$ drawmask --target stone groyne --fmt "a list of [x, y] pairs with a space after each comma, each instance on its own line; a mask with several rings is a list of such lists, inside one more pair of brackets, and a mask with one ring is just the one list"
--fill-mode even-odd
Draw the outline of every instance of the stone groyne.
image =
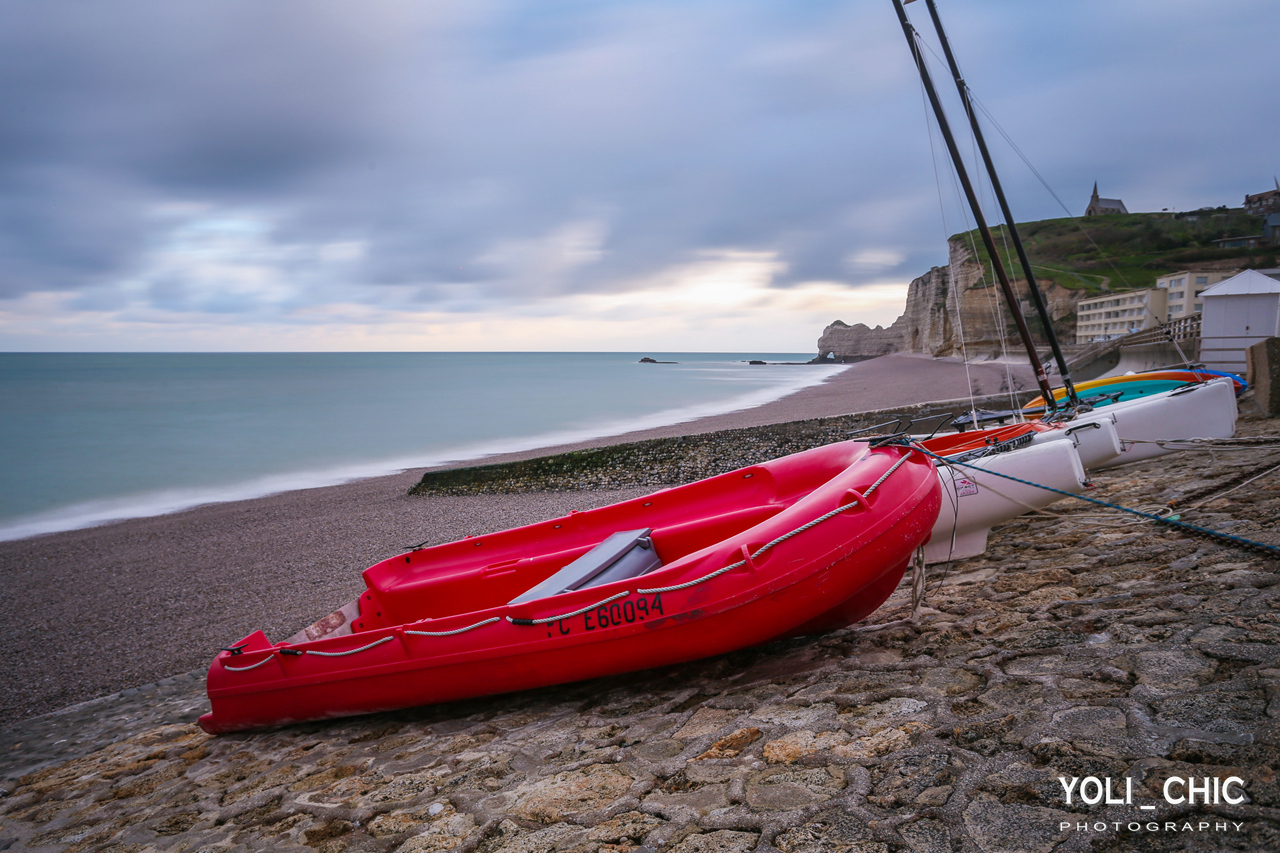
[[923, 435], [944, 428], [954, 417], [967, 413], [970, 407], [1008, 409], [1012, 401], [1024, 405], [1034, 394], [1025, 391], [906, 406], [845, 415], [609, 445], [505, 463], [444, 468], [427, 471], [409, 493], [461, 496], [512, 493], [539, 490], [621, 489], [637, 487], [662, 488], [713, 476], [819, 446], [864, 435], [902, 431]]

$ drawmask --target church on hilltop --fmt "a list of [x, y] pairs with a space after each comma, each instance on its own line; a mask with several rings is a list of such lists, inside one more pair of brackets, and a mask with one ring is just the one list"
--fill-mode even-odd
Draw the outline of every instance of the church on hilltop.
[[1122, 200], [1102, 198], [1099, 197], [1097, 183], [1095, 182], [1091, 198], [1085, 212], [1085, 217], [1108, 214], [1127, 214], [1128, 212]]

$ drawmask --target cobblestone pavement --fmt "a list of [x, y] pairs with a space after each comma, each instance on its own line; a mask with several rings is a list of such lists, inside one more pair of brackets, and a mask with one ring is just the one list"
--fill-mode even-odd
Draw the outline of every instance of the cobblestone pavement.
[[[1266, 557], [1064, 501], [1051, 508], [1061, 517], [1027, 516], [996, 531], [986, 555], [932, 571], [925, 604], [913, 617], [907, 584], [860, 628], [769, 645], [683, 666], [500, 697], [250, 734], [208, 737], [192, 724], [205, 707], [199, 672], [28, 720], [0, 737], [0, 850], [19, 851], [527, 851], [780, 851], [784, 853], [1145, 850], [1280, 850], [1280, 566]], [[1255, 450], [1186, 454], [1096, 476], [1096, 495], [1127, 506], [1173, 503], [1185, 521], [1280, 545], [1280, 485], [1280, 450]], [[1280, 435], [1280, 421], [1242, 420], [1240, 435]]]

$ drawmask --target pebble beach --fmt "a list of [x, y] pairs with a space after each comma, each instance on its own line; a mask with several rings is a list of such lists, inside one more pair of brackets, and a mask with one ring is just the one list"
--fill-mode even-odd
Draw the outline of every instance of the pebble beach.
[[[602, 851], [897, 851], [1280, 850], [1280, 564], [1267, 557], [1066, 500], [996, 529], [984, 556], [929, 569], [923, 601], [914, 602], [909, 580], [864, 624], [835, 633], [779, 642], [691, 664], [512, 695], [263, 732], [210, 738], [193, 724], [206, 707], [202, 674], [214, 650], [258, 628], [282, 638], [359, 593], [361, 568], [419, 542], [434, 544], [637, 496], [647, 489], [586, 488], [501, 495], [408, 495], [421, 471], [0, 544], [0, 565], [11, 584], [0, 685], [0, 850], [45, 851]], [[1098, 474], [1092, 495], [1127, 506], [1174, 505], [1190, 523], [1280, 546], [1279, 451], [1262, 444], [1245, 452], [1190, 452]], [[964, 365], [891, 357], [853, 365], [828, 382], [756, 409], [588, 443], [597, 445], [808, 421], [958, 396]], [[1239, 802], [1169, 803], [1168, 779], [1240, 778]], [[1060, 777], [1131, 784], [1128, 803], [1067, 802]], [[1280, 421], [1263, 419], [1245, 397], [1239, 436], [1280, 436]], [[976, 394], [1008, 391], [1004, 365], [985, 365]]]

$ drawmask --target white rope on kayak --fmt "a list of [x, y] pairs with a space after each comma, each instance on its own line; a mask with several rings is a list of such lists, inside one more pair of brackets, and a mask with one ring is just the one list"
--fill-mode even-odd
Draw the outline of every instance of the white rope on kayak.
[[[327, 657], [342, 657], [357, 654], [371, 649], [393, 640], [395, 636], [386, 636], [359, 648], [337, 652], [330, 652], [308, 649], [288, 650], [288, 653], [300, 655], [306, 654]], [[500, 621], [499, 617], [493, 617], [469, 626], [451, 631], [439, 632], [433, 632], [406, 630], [403, 633], [424, 636], [446, 636], [458, 634], [495, 622]], [[274, 649], [264, 659], [254, 664], [243, 667], [235, 667], [224, 663], [222, 668], [234, 672], [243, 672], [255, 669], [270, 661], [280, 650]]]
[[491, 617], [491, 618], [481, 621], [469, 626], [449, 631], [441, 631], [437, 632], [413, 630], [406, 629], [403, 633], [411, 635], [439, 637], [456, 635], [496, 622], [501, 621], [501, 617]]
[[257, 668], [265, 664], [279, 653], [298, 655], [306, 654], [327, 657], [341, 657], [356, 654], [376, 647], [392, 640], [394, 636], [387, 636], [359, 648], [338, 652], [329, 652], [307, 649], [285, 649], [273, 648], [263, 660], [245, 667], [236, 667], [223, 663], [223, 669], [234, 672], [246, 672]]
[[[636, 590], [640, 594], [650, 594], [676, 591], [697, 585], [755, 560], [771, 549], [793, 537], [849, 509], [860, 505], [859, 500], [837, 508], [763, 545], [747, 559], [742, 560], [708, 574], [700, 578], [680, 584], [667, 587]], [[910, 452], [904, 454], [891, 467], [861, 495], [865, 499], [910, 457]]]
[[536, 619], [518, 619], [507, 615], [506, 619], [514, 624], [529, 625], [545, 624], [582, 614], [586, 612], [630, 595], [630, 591], [623, 591], [596, 603], [579, 609], [575, 611], [555, 616]]
[[392, 636], [387, 636], [359, 648], [338, 652], [328, 652], [313, 650], [303, 650], [307, 654], [316, 655], [326, 657], [341, 657], [359, 653], [374, 648], [395, 638]]
[[[747, 560], [742, 560], [710, 573], [700, 578], [680, 584], [666, 587], [647, 589], [637, 589], [637, 594], [651, 594], [675, 591], [695, 586], [741, 566], [746, 565]], [[751, 556], [753, 560], [768, 549], [762, 548]]]
[[222, 667], [226, 670], [234, 672], [243, 672], [255, 669], [269, 662], [275, 655], [274, 650], [260, 661], [254, 664], [243, 667], [234, 667], [224, 663]]

